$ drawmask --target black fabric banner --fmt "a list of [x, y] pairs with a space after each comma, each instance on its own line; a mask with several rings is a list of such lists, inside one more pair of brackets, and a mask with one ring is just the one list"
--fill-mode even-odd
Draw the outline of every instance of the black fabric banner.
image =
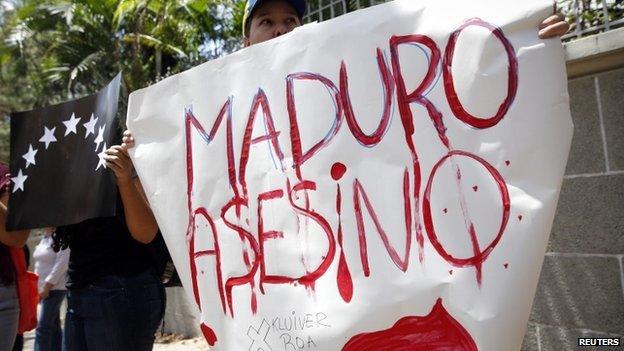
[[8, 230], [37, 228], [66, 225], [80, 222], [90, 218], [111, 216], [115, 215], [117, 190], [114, 174], [111, 170], [106, 169], [103, 157], [104, 150], [113, 144], [119, 143], [120, 137], [116, 118], [121, 74], [120, 72], [106, 87], [96, 94], [72, 101], [35, 110], [11, 114], [10, 166], [12, 185], [9, 203], [9, 211], [6, 226]]

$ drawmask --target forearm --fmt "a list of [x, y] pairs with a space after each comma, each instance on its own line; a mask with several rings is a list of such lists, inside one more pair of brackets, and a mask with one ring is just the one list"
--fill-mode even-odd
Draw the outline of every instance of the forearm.
[[123, 182], [118, 181], [118, 185], [124, 208], [126, 224], [133, 238], [142, 243], [148, 243], [153, 240], [158, 230], [157, 224], [153, 214], [142, 192], [141, 183], [133, 179]]
[[20, 247], [24, 246], [27, 240], [29, 234], [29, 230], [7, 231], [5, 226], [6, 222], [8, 209], [5, 204], [8, 202], [8, 195], [9, 194], [5, 193], [0, 200], [0, 242], [5, 245], [13, 247]]
[[15, 247], [23, 247], [27, 240], [29, 234], [29, 230], [11, 231], [6, 231], [4, 224], [4, 220], [1, 218], [2, 224], [0, 230], [0, 242], [6, 246]]

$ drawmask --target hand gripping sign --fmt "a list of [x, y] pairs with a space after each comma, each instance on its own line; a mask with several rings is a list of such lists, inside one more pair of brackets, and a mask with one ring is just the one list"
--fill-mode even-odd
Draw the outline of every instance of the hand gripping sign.
[[132, 157], [189, 297], [201, 312], [201, 331], [216, 350], [430, 350], [434, 349], [485, 350], [520, 349], [553, 218], [572, 133], [562, 49], [558, 40], [539, 41], [536, 28], [552, 9], [550, 1], [525, 1], [397, 1], [363, 10], [323, 23], [306, 25], [289, 34], [191, 69], [131, 95], [128, 124], [138, 142]]

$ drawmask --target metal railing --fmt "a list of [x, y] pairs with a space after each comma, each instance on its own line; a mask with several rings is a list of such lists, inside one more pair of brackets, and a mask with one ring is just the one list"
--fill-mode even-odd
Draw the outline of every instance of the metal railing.
[[307, 14], [304, 18], [304, 22], [322, 21], [330, 19], [355, 10], [367, 7], [386, 2], [387, 0], [308, 0], [308, 9]]
[[563, 38], [563, 40], [570, 40], [597, 33], [607, 31], [624, 26], [624, 0], [557, 0], [558, 10], [565, 14], [569, 23], [571, 24], [571, 29]]
[[[557, 0], [557, 10], [567, 15], [567, 20], [571, 25], [571, 29], [563, 38], [563, 40], [572, 40], [580, 37], [610, 30], [620, 27], [624, 27], [624, 0]], [[355, 10], [385, 2], [387, 0], [309, 0], [307, 14], [304, 19], [305, 22], [322, 21], [330, 19]]]
[[324, 21], [341, 15], [347, 13], [349, 9], [348, 9], [346, 0], [308, 0], [308, 6], [307, 13], [304, 19], [305, 22]]

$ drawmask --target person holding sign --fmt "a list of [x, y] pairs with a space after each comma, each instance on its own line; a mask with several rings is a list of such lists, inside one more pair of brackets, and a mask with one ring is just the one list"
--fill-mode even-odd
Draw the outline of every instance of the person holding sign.
[[156, 263], [148, 245], [157, 235], [158, 227], [144, 195], [141, 184], [133, 174], [133, 167], [125, 146], [116, 145], [105, 150], [106, 167], [112, 170], [115, 174], [119, 191], [117, 206], [122, 209], [116, 216], [90, 219], [79, 223], [58, 228], [54, 237], [55, 250], [70, 248], [68, 291], [68, 308], [65, 333], [65, 346], [68, 351], [97, 350], [152, 350], [154, 335], [164, 314], [165, 296], [164, 288], [157, 274]]

